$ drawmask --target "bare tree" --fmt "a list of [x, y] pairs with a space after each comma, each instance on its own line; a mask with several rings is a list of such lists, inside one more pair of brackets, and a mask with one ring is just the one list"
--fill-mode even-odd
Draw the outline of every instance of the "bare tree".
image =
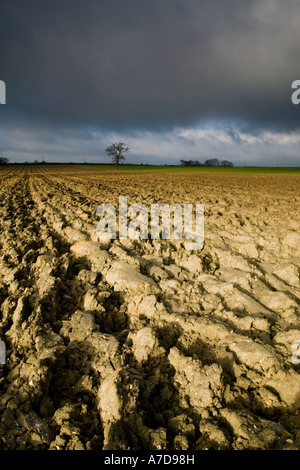
[[125, 158], [123, 154], [129, 151], [129, 148], [123, 143], [121, 142], [110, 145], [105, 151], [107, 155], [112, 157], [113, 159], [113, 163], [116, 164], [116, 168], [118, 171], [118, 167], [120, 162], [125, 160]]
[[219, 166], [219, 160], [216, 158], [212, 158], [214, 159], [209, 159], [205, 161], [205, 166], [213, 167], [218, 166]]
[[220, 165], [226, 167], [233, 167], [233, 163], [231, 161], [223, 160]]
[[8, 163], [9, 162], [8, 158], [4, 157], [0, 157], [0, 165], [4, 165]]

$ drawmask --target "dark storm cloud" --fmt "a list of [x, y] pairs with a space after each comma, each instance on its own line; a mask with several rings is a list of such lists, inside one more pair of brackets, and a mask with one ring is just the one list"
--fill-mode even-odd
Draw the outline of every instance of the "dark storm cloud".
[[300, 56], [299, 34], [300, 12], [298, 0], [284, 2], [277, 0], [132, 0], [2, 0], [0, 6], [0, 50], [1, 77], [7, 84], [7, 102], [5, 113], [1, 112], [1, 119], [39, 122], [55, 125], [70, 125], [85, 124], [111, 128], [135, 126], [140, 128], [181, 125], [192, 125], [208, 118], [243, 120], [249, 127], [287, 129], [299, 126], [300, 109], [291, 103], [291, 82], [300, 78], [299, 62]]

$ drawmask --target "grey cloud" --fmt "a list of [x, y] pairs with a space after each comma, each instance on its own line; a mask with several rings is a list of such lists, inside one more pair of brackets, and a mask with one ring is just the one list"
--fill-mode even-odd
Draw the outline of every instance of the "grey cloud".
[[[2, 151], [11, 162], [31, 161], [35, 160], [53, 162], [68, 162], [81, 163], [85, 161], [91, 163], [110, 163], [110, 159], [105, 154], [104, 149], [113, 142], [120, 140], [128, 144], [130, 151], [126, 156], [126, 163], [179, 164], [181, 159], [204, 161], [210, 158], [216, 158], [230, 160], [236, 165], [266, 165], [295, 166], [299, 165], [300, 134], [296, 131], [292, 133], [262, 132], [256, 135], [244, 131], [238, 128], [234, 129], [235, 133], [235, 140], [228, 132], [228, 128], [214, 127], [204, 129], [188, 128], [177, 128], [163, 132], [159, 131], [139, 130], [128, 132], [100, 130], [95, 128], [75, 128], [59, 127], [54, 129], [31, 125], [22, 127], [0, 128], [0, 139]], [[242, 146], [239, 139], [243, 142]]]
[[207, 119], [233, 119], [242, 121], [253, 130], [263, 127], [284, 130], [299, 127], [300, 109], [291, 103], [291, 82], [299, 77], [300, 46], [298, 41], [300, 16], [298, 0], [286, 2], [278, 0], [168, 0], [38, 0], [11, 0], [0, 4], [1, 79], [7, 83], [7, 103], [5, 111], [1, 108], [1, 123], [30, 121], [53, 126], [65, 125], [69, 126], [90, 125], [106, 128], [166, 128], [178, 125], [192, 125]]

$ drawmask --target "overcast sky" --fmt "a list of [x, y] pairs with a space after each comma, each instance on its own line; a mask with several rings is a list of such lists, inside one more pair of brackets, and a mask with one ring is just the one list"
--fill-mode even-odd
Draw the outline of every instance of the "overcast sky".
[[7, 89], [6, 105], [0, 105], [0, 153], [13, 161], [44, 160], [48, 161], [99, 162], [109, 161], [104, 149], [113, 142], [124, 141], [131, 148], [126, 161], [133, 163], [177, 164], [182, 159], [205, 160], [209, 158], [227, 159], [235, 164], [295, 166], [300, 164], [300, 107], [291, 103], [292, 82], [300, 78], [300, 0], [130, 0], [0, 0], [0, 80], [5, 81]]

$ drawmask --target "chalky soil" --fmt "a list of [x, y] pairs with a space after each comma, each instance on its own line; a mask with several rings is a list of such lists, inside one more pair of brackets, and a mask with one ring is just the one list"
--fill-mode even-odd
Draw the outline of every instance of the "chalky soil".
[[[300, 449], [300, 391], [299, 368], [294, 347], [300, 339], [299, 299], [300, 239], [300, 188], [298, 176], [280, 175], [146, 172], [102, 172], [81, 166], [6, 166], [1, 169], [0, 204], [0, 341], [5, 342], [6, 362], [0, 365], [0, 449], [105, 450]], [[182, 240], [97, 240], [97, 207], [105, 202], [117, 206], [120, 194], [128, 196], [128, 204], [205, 204], [205, 241], [202, 250], [187, 251]]]

